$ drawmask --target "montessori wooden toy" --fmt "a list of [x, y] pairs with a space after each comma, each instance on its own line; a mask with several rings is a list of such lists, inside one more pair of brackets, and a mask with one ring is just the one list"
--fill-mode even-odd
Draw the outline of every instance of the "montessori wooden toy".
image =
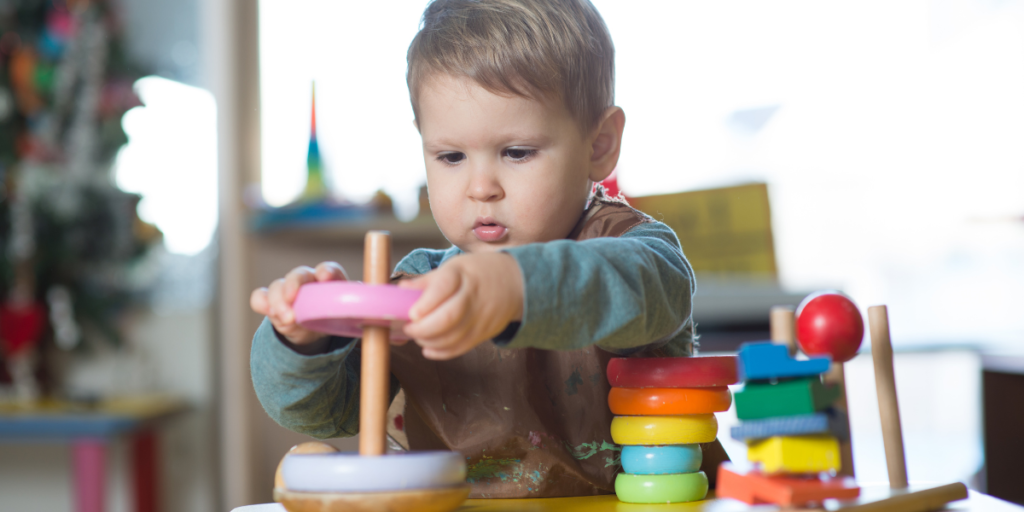
[[[759, 424], [747, 425], [747, 421], [739, 427], [741, 434], [733, 437], [748, 440], [748, 457], [760, 465], [757, 469], [742, 471], [727, 463], [720, 466], [717, 478], [717, 496], [742, 501], [749, 504], [772, 503], [787, 507], [819, 505], [826, 499], [840, 500], [823, 508], [856, 512], [921, 512], [943, 508], [947, 503], [969, 497], [966, 487], [959, 483], [929, 488], [908, 489], [904, 455], [895, 390], [887, 314], [885, 306], [876, 306], [868, 309], [871, 328], [872, 348], [891, 490], [861, 493], [851, 477], [820, 478], [817, 472], [823, 470], [835, 471], [837, 458], [845, 467], [847, 454], [843, 452], [837, 425], [844, 412], [832, 411], [812, 415], [759, 420]], [[842, 296], [841, 307], [816, 312], [805, 321], [824, 325], [837, 322], [830, 315], [840, 316], [845, 327], [812, 343], [816, 352], [836, 357], [840, 384], [842, 380], [842, 357], [852, 357], [859, 345], [851, 341], [856, 335], [859, 313], [854, 317], [846, 307], [850, 302]], [[786, 429], [802, 430], [813, 424], [815, 429], [821, 431], [830, 420], [829, 432], [812, 435], [791, 435]], [[744, 400], [738, 392], [736, 399], [738, 410]], [[801, 321], [798, 316], [796, 324], [799, 334]], [[769, 437], [759, 438], [758, 430]], [[820, 298], [820, 293], [808, 299]], [[821, 333], [813, 330], [812, 337]]]
[[344, 337], [361, 337], [365, 326], [381, 326], [389, 328], [391, 339], [407, 339], [402, 332], [403, 325], [409, 321], [408, 313], [411, 307], [421, 295], [421, 291], [404, 289], [389, 285], [384, 286], [342, 281], [308, 284], [301, 287], [296, 297], [294, 308], [297, 322], [310, 330]]
[[705, 498], [708, 490], [708, 481], [705, 473], [699, 471], [689, 473], [650, 475], [640, 475], [624, 473], [618, 474], [615, 481], [616, 494], [621, 501], [628, 503], [668, 503], [697, 501]]
[[713, 414], [694, 414], [690, 415], [660, 416], [618, 416], [613, 419], [611, 426], [611, 435], [614, 443], [622, 445], [661, 445], [706, 443], [716, 440], [718, 424], [717, 420]]
[[614, 414], [621, 415], [671, 415], [712, 413], [727, 411], [732, 403], [732, 396], [728, 388], [723, 386], [706, 388], [612, 388], [609, 394], [609, 407]]
[[607, 375], [612, 388], [609, 394], [609, 408], [616, 416], [611, 423], [611, 434], [614, 442], [623, 446], [621, 457], [624, 472], [617, 475], [615, 487], [618, 500], [627, 503], [670, 503], [704, 500], [708, 489], [708, 479], [700, 469], [703, 457], [700, 444], [715, 441], [719, 425], [713, 413], [727, 411], [733, 401], [728, 386], [738, 381], [736, 358], [729, 356], [711, 357], [633, 358], [614, 358], [608, 364]]
[[735, 394], [737, 417], [742, 420], [810, 414], [824, 410], [833, 404], [840, 394], [836, 386], [823, 384], [819, 376], [776, 383], [748, 383], [743, 390]]
[[844, 363], [855, 356], [862, 342], [864, 335], [864, 327], [861, 315], [855, 304], [846, 296], [836, 292], [819, 292], [806, 297], [797, 310], [796, 339], [803, 352], [809, 356], [830, 355], [833, 363]]
[[776, 436], [787, 436], [809, 434], [830, 434], [841, 441], [849, 438], [849, 426], [846, 414], [836, 410], [831, 410], [816, 413], [791, 416], [771, 417], [758, 420], [748, 420], [731, 428], [730, 433], [732, 438], [741, 441], [749, 439], [760, 439]]
[[812, 376], [816, 377], [827, 371], [831, 365], [830, 359], [824, 357], [812, 358], [808, 360], [797, 360], [791, 357], [785, 345], [768, 342], [750, 343], [742, 345], [737, 357], [740, 379], [744, 381], [751, 381]]
[[729, 463], [723, 463], [720, 467], [717, 479], [717, 495], [736, 499], [752, 505], [759, 503], [772, 503], [787, 507], [798, 506], [810, 503], [819, 503], [827, 499], [853, 499], [860, 495], [860, 490], [853, 478], [845, 477], [824, 480], [814, 477], [768, 476], [756, 471], [741, 471]]
[[902, 436], [893, 365], [893, 354], [889, 333], [887, 308], [883, 306], [872, 306], [868, 310], [871, 333], [872, 352], [876, 381], [876, 389], [883, 432], [883, 441], [886, 457], [888, 474], [891, 488], [896, 489], [906, 488], [908, 484]]
[[699, 444], [685, 444], [683, 445], [646, 446], [623, 446], [621, 454], [622, 467], [625, 473], [641, 475], [658, 474], [691, 473], [699, 471], [703, 458], [702, 451]]
[[[847, 404], [844, 363], [856, 355], [863, 338], [863, 321], [856, 305], [846, 296], [838, 292], [828, 291], [814, 293], [806, 297], [798, 306], [796, 312], [795, 327], [796, 341], [804, 352], [809, 355], [826, 355], [832, 358], [832, 368], [823, 376], [824, 382], [836, 385], [840, 394], [832, 407], [841, 412], [847, 412]], [[851, 439], [842, 439], [840, 445], [843, 462], [840, 474], [847, 476], [855, 476]]]
[[840, 465], [839, 442], [834, 436], [827, 435], [774, 436], [767, 439], [750, 442], [748, 446], [748, 460], [759, 463], [765, 473], [770, 474], [786, 473], [791, 474], [813, 474], [838, 471]]
[[611, 387], [632, 388], [694, 388], [727, 386], [738, 383], [737, 365], [735, 356], [703, 356], [699, 357], [633, 358], [614, 358], [610, 360], [607, 369], [607, 376]]
[[465, 482], [466, 466], [461, 454], [449, 452], [423, 452], [385, 456], [386, 414], [389, 403], [389, 371], [390, 328], [408, 319], [408, 307], [416, 300], [409, 293], [388, 284], [390, 275], [390, 238], [387, 232], [370, 232], [366, 236], [364, 259], [364, 284], [312, 283], [303, 286], [294, 306], [297, 320], [305, 327], [345, 336], [361, 336], [359, 455], [343, 454], [287, 454], [280, 465], [284, 488], [275, 489], [275, 498], [290, 512], [339, 512], [343, 511], [402, 512], [409, 511], [444, 512], [456, 509], [468, 496], [470, 488]]

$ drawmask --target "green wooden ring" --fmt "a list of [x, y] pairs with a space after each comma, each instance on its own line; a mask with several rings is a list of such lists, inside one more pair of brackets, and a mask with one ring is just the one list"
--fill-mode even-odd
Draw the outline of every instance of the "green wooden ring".
[[623, 473], [618, 474], [615, 481], [615, 489], [618, 499], [623, 502], [648, 504], [663, 503], [691, 502], [705, 499], [708, 489], [708, 481], [704, 472], [699, 471], [694, 473], [669, 474], [657, 475], [638, 475]]

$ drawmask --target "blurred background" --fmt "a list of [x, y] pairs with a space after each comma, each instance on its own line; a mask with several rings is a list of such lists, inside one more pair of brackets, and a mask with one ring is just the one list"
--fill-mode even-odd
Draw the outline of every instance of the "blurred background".
[[[424, 0], [354, 3], [314, 0], [0, 0], [0, 440], [0, 510], [225, 511], [237, 505], [270, 501], [274, 466], [290, 445], [309, 439], [274, 425], [255, 400], [248, 371], [248, 349], [259, 319], [248, 308], [248, 293], [297, 265], [337, 259], [354, 276], [361, 276], [361, 236], [370, 227], [394, 233], [394, 261], [416, 247], [447, 247], [426, 206], [422, 155], [405, 84], [405, 51], [418, 26]], [[620, 165], [608, 185], [675, 229], [699, 277], [694, 313], [703, 353], [734, 351], [740, 342], [768, 338], [768, 308], [795, 304], [815, 289], [840, 289], [861, 306], [888, 304], [911, 481], [965, 481], [973, 488], [1024, 504], [1021, 432], [1024, 416], [1024, 187], [1024, 0], [694, 2], [595, 0], [616, 44], [616, 100], [628, 117]], [[855, 462], [861, 481], [886, 480], [870, 356], [864, 352], [846, 366]], [[745, 447], [722, 436], [731, 457], [743, 460]], [[336, 446], [354, 450], [353, 440], [335, 440]], [[723, 433], [736, 415], [722, 414]]]

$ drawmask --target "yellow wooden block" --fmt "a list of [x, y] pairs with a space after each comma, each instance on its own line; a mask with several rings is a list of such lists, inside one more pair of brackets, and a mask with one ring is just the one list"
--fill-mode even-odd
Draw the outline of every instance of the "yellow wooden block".
[[714, 441], [717, 435], [718, 425], [717, 420], [713, 414], [693, 414], [691, 415], [645, 416], [616, 416], [613, 420], [611, 426], [611, 435], [614, 443], [622, 445], [659, 445], [704, 443]]
[[839, 442], [835, 437], [824, 435], [814, 436], [778, 436], [750, 443], [748, 447], [748, 459], [753, 462], [761, 462], [764, 473], [816, 473], [828, 471], [837, 471], [841, 468]]

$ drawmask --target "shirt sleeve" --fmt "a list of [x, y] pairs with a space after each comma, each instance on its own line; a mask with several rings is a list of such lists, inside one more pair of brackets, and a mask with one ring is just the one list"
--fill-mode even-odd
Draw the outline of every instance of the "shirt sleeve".
[[[322, 439], [337, 437], [349, 437], [358, 433], [358, 421], [360, 382], [360, 344], [353, 338], [329, 337], [315, 353], [305, 354], [280, 337], [269, 320], [265, 319], [254, 336], [250, 357], [251, 374], [256, 395], [267, 414], [279, 424], [294, 431]], [[442, 260], [455, 254], [452, 249], [446, 250], [417, 249], [404, 258], [396, 268], [396, 274], [415, 275], [425, 273], [439, 265]], [[399, 382], [391, 375], [391, 398], [399, 392]]]
[[516, 258], [524, 278], [524, 315], [517, 333], [504, 346], [515, 348], [527, 347], [563, 350], [578, 349], [593, 345], [618, 354], [627, 354], [643, 348], [671, 343], [688, 353], [693, 341], [691, 307], [695, 284], [692, 270], [673, 231], [661, 222], [651, 222], [638, 225], [617, 238], [598, 238], [581, 241], [562, 240], [510, 248], [505, 251]]

